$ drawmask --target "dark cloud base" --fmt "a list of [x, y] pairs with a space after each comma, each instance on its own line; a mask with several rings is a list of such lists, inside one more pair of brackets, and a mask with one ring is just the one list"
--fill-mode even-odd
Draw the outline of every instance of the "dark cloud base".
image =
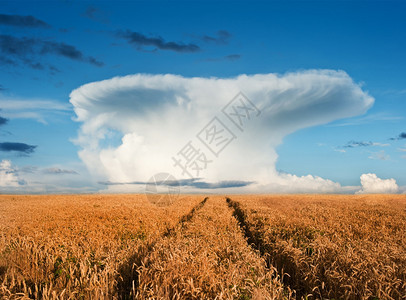
[[200, 178], [195, 178], [191, 179], [175, 180], [171, 181], [167, 180], [163, 181], [158, 181], [153, 183], [149, 182], [138, 181], [130, 182], [119, 182], [101, 181], [97, 183], [104, 185], [125, 185], [129, 184], [138, 185], [149, 185], [154, 184], [162, 186], [177, 187], [177, 186], [181, 187], [183, 186], [194, 187], [200, 189], [212, 189], [229, 188], [242, 187], [250, 185], [254, 183], [253, 181], [240, 181], [236, 180], [226, 181], [221, 181], [213, 183], [209, 183], [204, 181], [201, 181]]

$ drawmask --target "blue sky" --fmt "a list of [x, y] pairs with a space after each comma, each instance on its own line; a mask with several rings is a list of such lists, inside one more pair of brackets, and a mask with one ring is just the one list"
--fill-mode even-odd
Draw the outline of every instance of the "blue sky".
[[[376, 173], [376, 184], [391, 185], [386, 179], [396, 179], [399, 193], [405, 190], [406, 140], [402, 133], [406, 132], [406, 62], [405, 3], [401, 1], [298, 1], [240, 1], [206, 2], [112, 1], [0, 1], [0, 118], [0, 130], [1, 192], [92, 192], [107, 189], [99, 182], [146, 181], [152, 174], [145, 172], [145, 179], [128, 173], [113, 174], [111, 164], [100, 171], [96, 166], [101, 164], [79, 154], [86, 146], [78, 140], [91, 121], [79, 120], [70, 93], [86, 84], [133, 74], [175, 74], [183, 77], [216, 78], [234, 78], [242, 74], [250, 75], [276, 73], [281, 77], [289, 73], [303, 74], [310, 70], [343, 70], [365, 94], [375, 99], [373, 106], [352, 116], [350, 103], [342, 115], [320, 122], [315, 126], [304, 125], [296, 130], [280, 136], [281, 140], [273, 143], [278, 158], [263, 159], [278, 173], [277, 178], [270, 175], [268, 181], [278, 181], [283, 174], [293, 174], [299, 178], [310, 174], [340, 184], [340, 189], [333, 188], [327, 192], [355, 192], [361, 188], [361, 174]], [[124, 137], [131, 129], [118, 126], [115, 119], [106, 124], [95, 155], [101, 157], [106, 149], [118, 149]], [[208, 176], [201, 175], [201, 181], [230, 183], [240, 180], [248, 182], [267, 181], [266, 177], [241, 178], [220, 172], [214, 166]], [[273, 186], [248, 192], [303, 192], [295, 189], [279, 189]], [[148, 138], [147, 133], [163, 129], [152, 123], [150, 128], [136, 134]], [[204, 115], [194, 115], [202, 128], [207, 122]], [[242, 192], [237, 183], [231, 191], [229, 186], [220, 192]], [[181, 148], [187, 139], [174, 141], [174, 148]], [[93, 131], [84, 136], [88, 139], [101, 132]], [[137, 191], [136, 185], [128, 185], [127, 191]], [[225, 161], [230, 150], [217, 159]], [[241, 138], [240, 150], [244, 148], [246, 138]], [[144, 104], [153, 100], [143, 97]], [[99, 111], [97, 106], [91, 106], [92, 111]], [[108, 95], [116, 97], [120, 91]], [[213, 107], [213, 114], [221, 110]], [[315, 86], [319, 87], [323, 84], [316, 81]], [[117, 115], [123, 111], [121, 106], [117, 111]], [[77, 105], [84, 105], [82, 98]], [[272, 127], [267, 132], [273, 134]]]

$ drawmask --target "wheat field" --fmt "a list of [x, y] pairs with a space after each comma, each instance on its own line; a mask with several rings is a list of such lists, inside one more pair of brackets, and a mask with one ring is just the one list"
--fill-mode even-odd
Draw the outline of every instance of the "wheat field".
[[0, 299], [406, 299], [406, 195], [228, 195], [182, 195], [170, 206], [157, 206], [143, 195], [60, 195], [32, 196], [0, 195]]

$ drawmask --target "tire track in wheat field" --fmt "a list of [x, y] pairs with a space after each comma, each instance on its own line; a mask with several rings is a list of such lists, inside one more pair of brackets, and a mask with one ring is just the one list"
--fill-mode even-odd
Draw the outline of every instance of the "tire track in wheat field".
[[157, 241], [144, 259], [139, 270], [139, 280], [135, 296], [138, 299], [260, 299], [286, 299], [286, 294], [274, 271], [265, 268], [265, 262], [256, 251], [249, 247], [245, 238], [236, 220], [232, 215], [232, 211], [227, 206], [224, 197], [211, 197], [191, 211], [190, 215], [182, 218], [176, 227]]
[[193, 217], [205, 204], [209, 198], [210, 197], [205, 197], [203, 201], [202, 201], [194, 207], [192, 209], [189, 213], [181, 217], [177, 224], [173, 227], [171, 228], [167, 228], [167, 229], [163, 235], [163, 237], [167, 237], [180, 228], [186, 226], [187, 222], [190, 222]]
[[145, 245], [140, 245], [133, 255], [129, 257], [127, 261], [120, 267], [117, 277], [117, 287], [118, 295], [119, 299], [131, 299], [135, 297], [139, 284], [139, 274], [138, 269], [142, 266], [143, 262], [158, 241], [163, 238], [169, 236], [178, 230], [183, 227], [192, 220], [193, 216], [203, 207], [208, 199], [208, 197], [206, 197], [195, 206], [186, 214], [181, 217], [175, 226], [167, 228], [162, 235], [153, 241]]
[[[271, 256], [273, 252], [269, 243], [265, 240], [263, 232], [255, 227], [255, 224], [250, 223], [246, 210], [242, 208], [240, 203], [227, 197], [226, 201], [228, 205], [233, 211], [233, 215], [238, 222], [240, 227], [244, 234], [250, 247], [259, 251], [260, 255], [265, 259], [268, 268], [277, 268], [279, 275], [284, 285], [288, 287], [294, 294], [295, 298], [300, 299], [306, 298], [306, 295], [310, 295], [312, 291], [304, 289], [305, 280], [300, 275], [300, 271], [295, 269], [289, 268], [290, 272], [286, 273], [283, 268], [286, 268], [285, 264], [289, 264], [289, 258], [281, 253], [277, 254], [281, 257], [276, 258]], [[276, 261], [282, 261], [281, 265], [274, 266], [272, 263]]]

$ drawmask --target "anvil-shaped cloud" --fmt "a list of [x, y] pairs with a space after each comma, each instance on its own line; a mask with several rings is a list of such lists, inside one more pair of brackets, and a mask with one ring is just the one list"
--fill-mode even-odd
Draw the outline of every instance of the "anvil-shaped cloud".
[[[235, 181], [256, 182], [247, 186], [235, 188], [235, 192], [343, 192], [340, 184], [312, 175], [300, 177], [290, 174], [280, 174], [275, 168], [277, 157], [276, 149], [286, 135], [303, 128], [329, 123], [335, 120], [363, 114], [373, 105], [374, 99], [365, 92], [344, 71], [324, 70], [311, 70], [281, 75], [273, 74], [242, 75], [232, 78], [187, 78], [175, 75], [156, 75], [138, 74], [86, 84], [73, 91], [70, 96], [78, 121], [82, 123], [76, 142], [81, 148], [79, 155], [96, 181], [125, 182], [145, 181], [156, 173], [167, 172], [180, 179], [187, 178], [180, 168], [175, 167], [173, 159], [190, 140], [211, 162], [197, 176], [206, 182]], [[237, 137], [216, 158], [195, 136], [216, 116]], [[221, 111], [240, 91], [261, 111], [259, 116], [252, 114], [249, 121], [246, 117], [242, 132]], [[109, 185], [109, 189], [118, 188], [123, 189], [123, 185]]]

